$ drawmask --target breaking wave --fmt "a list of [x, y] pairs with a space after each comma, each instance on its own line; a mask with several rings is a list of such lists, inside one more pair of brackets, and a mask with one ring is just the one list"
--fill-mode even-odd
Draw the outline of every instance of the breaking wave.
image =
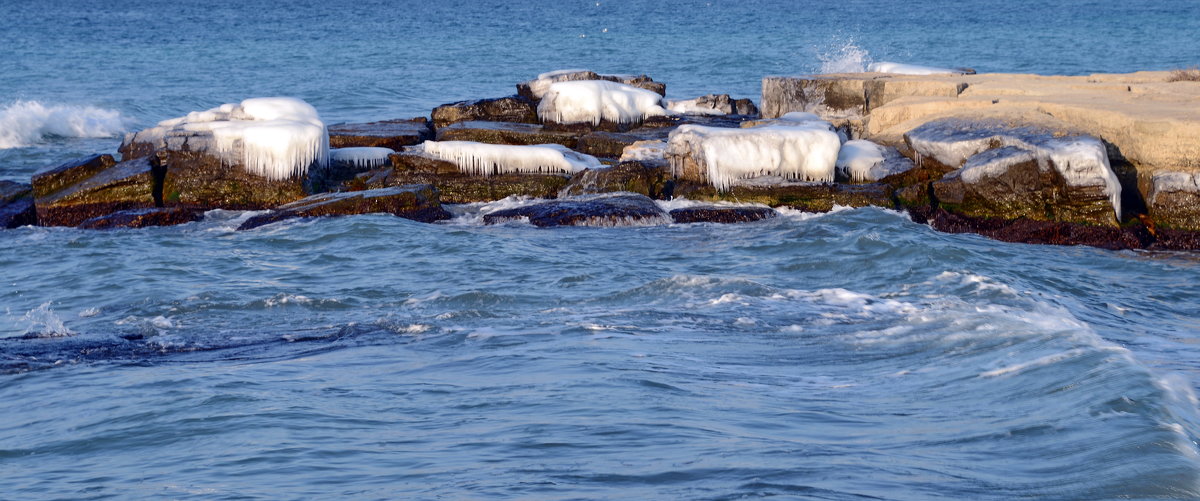
[[33, 145], [54, 137], [79, 138], [94, 138], [113, 137], [125, 132], [128, 119], [118, 111], [91, 106], [47, 104], [37, 101], [18, 100], [0, 109], [0, 149], [18, 148]]
[[827, 46], [817, 48], [817, 57], [820, 62], [819, 72], [823, 74], [842, 73], [860, 73], [866, 71], [867, 67], [872, 61], [870, 53], [858, 45], [852, 37], [851, 39], [836, 41]]

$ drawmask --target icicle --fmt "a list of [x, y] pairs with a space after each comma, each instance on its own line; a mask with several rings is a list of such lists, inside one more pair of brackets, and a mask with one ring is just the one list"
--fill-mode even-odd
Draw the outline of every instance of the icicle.
[[561, 145], [549, 144], [526, 146], [492, 144], [464, 141], [427, 141], [417, 148], [427, 155], [456, 164], [462, 172], [482, 176], [512, 173], [557, 173], [570, 174], [585, 169], [602, 167], [598, 159], [591, 156], [575, 152]]
[[359, 169], [370, 169], [384, 165], [390, 162], [389, 156], [396, 152], [390, 148], [376, 147], [351, 147], [345, 148], [331, 149], [329, 153], [330, 163], [337, 163], [350, 164]]
[[673, 170], [678, 174], [681, 166], [678, 159], [688, 155], [705, 171], [708, 181], [720, 191], [726, 191], [738, 179], [765, 176], [777, 176], [781, 178], [820, 182], [833, 182], [834, 168], [841, 143], [837, 135], [821, 123], [799, 123], [795, 125], [779, 125], [750, 128], [718, 128], [684, 124], [670, 134], [667, 147]]

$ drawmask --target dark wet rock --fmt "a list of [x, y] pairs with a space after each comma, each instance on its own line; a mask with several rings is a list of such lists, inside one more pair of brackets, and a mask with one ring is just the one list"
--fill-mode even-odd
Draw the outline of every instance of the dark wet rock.
[[1181, 172], [1158, 172], [1151, 178], [1146, 201], [1149, 215], [1160, 228], [1200, 231], [1200, 178], [1197, 174]]
[[666, 140], [673, 127], [662, 127], [658, 128], [641, 128], [622, 133], [614, 132], [594, 131], [579, 137], [577, 151], [602, 158], [619, 158], [625, 148], [639, 141], [652, 140]]
[[427, 119], [423, 117], [408, 120], [392, 120], [364, 123], [339, 124], [328, 127], [331, 148], [366, 147], [384, 147], [399, 151], [405, 146], [415, 145], [433, 138], [433, 132]]
[[376, 149], [380, 152], [389, 155], [396, 152], [390, 148], [378, 147], [352, 147], [348, 149], [341, 149], [331, 150], [328, 164], [324, 167], [315, 168], [308, 176], [307, 185], [309, 193], [320, 193], [330, 191], [343, 191], [359, 174], [370, 171], [381, 166], [390, 164], [390, 160], [386, 155], [378, 158], [349, 156], [343, 158], [337, 153], [345, 151], [352, 151], [357, 148]]
[[496, 224], [511, 220], [526, 219], [533, 225], [541, 227], [566, 226], [622, 226], [629, 225], [662, 224], [670, 221], [669, 216], [651, 199], [643, 195], [628, 193], [610, 193], [612, 194], [589, 195], [556, 200], [493, 212], [484, 216], [485, 224]]
[[657, 199], [665, 198], [671, 180], [670, 169], [665, 165], [651, 165], [636, 161], [629, 161], [608, 168], [596, 169], [588, 169], [575, 174], [560, 192], [559, 196], [570, 196], [617, 192], [630, 192], [648, 196]]
[[166, 172], [163, 184], [163, 203], [168, 206], [177, 206], [206, 209], [257, 210], [271, 208], [303, 198], [307, 195], [305, 188], [306, 178], [299, 177], [276, 180], [250, 173], [241, 165], [230, 165], [219, 158], [203, 151], [193, 151], [185, 147], [158, 152]]
[[538, 198], [553, 198], [568, 182], [569, 176], [562, 174], [502, 174], [487, 176], [480, 176], [464, 173], [453, 163], [430, 157], [417, 152], [401, 152], [390, 157], [392, 164], [361, 174], [346, 185], [346, 190], [367, 189], [414, 184], [431, 184], [440, 191], [442, 203], [468, 203], [494, 201], [514, 195]]
[[6, 180], [0, 180], [0, 228], [15, 228], [21, 226], [36, 224], [36, 214], [34, 203], [32, 185]]
[[157, 157], [144, 157], [116, 164], [110, 155], [101, 155], [75, 160], [33, 175], [32, 184], [38, 224], [45, 226], [77, 226], [85, 220], [123, 210], [151, 208], [161, 205], [161, 168], [157, 163]]
[[671, 218], [677, 223], [699, 223], [703, 222], [716, 223], [739, 223], [750, 222], [773, 218], [778, 216], [778, 212], [768, 207], [742, 207], [714, 206], [700, 206], [677, 209], [670, 211]]
[[1024, 218], [1016, 219], [982, 218], [953, 213], [940, 208], [926, 209], [910, 209], [910, 214], [916, 222], [929, 224], [934, 229], [950, 233], [974, 233], [1001, 241], [1034, 244], [1069, 245], [1084, 245], [1114, 250], [1152, 248], [1166, 249], [1165, 244], [1159, 244], [1147, 228], [1139, 224], [1123, 227], [1101, 226], [1055, 221], [1041, 221]]
[[[656, 82], [650, 77], [646, 75], [601, 75], [588, 70], [559, 72], [546, 80], [546, 84], [565, 81], [594, 80], [603, 80], [621, 83], [652, 91], [665, 96], [666, 85], [660, 82]], [[516, 84], [518, 95], [534, 102], [540, 100], [542, 96], [539, 92], [545, 92], [545, 88], [537, 89], [538, 79]]]
[[515, 145], [560, 144], [569, 148], [575, 148], [579, 134], [568, 132], [546, 130], [543, 126], [537, 124], [482, 121], [466, 121], [452, 124], [437, 130], [436, 141], [472, 141], [485, 143]]
[[268, 213], [252, 217], [241, 225], [237, 230], [247, 230], [287, 219], [307, 217], [328, 217], [374, 213], [389, 213], [399, 217], [424, 222], [433, 222], [450, 218], [450, 214], [440, 205], [439, 194], [436, 188], [428, 184], [400, 186], [353, 192], [325, 193], [308, 197], [282, 206]]
[[437, 130], [453, 123], [478, 120], [485, 121], [525, 123], [539, 123], [535, 104], [529, 99], [518, 96], [509, 97], [463, 101], [441, 105], [435, 108], [432, 112], [433, 125]]
[[889, 208], [894, 207], [892, 187], [881, 184], [862, 184], [852, 185], [833, 183], [789, 183], [754, 185], [734, 185], [724, 192], [718, 192], [714, 187], [694, 183], [677, 179], [671, 195], [695, 200], [724, 201], [747, 203], [756, 203], [773, 207], [783, 206], [809, 212], [828, 212], [836, 206], [853, 207], [875, 206]]
[[183, 224], [202, 220], [204, 216], [204, 210], [176, 207], [157, 207], [153, 208], [132, 209], [120, 211], [86, 220], [77, 226], [82, 229], [142, 228], [152, 226], [169, 226]]

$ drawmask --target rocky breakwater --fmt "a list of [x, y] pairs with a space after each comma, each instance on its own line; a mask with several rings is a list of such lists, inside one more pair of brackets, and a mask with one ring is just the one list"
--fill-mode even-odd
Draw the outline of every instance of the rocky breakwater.
[[894, 147], [915, 162], [917, 169], [888, 181], [897, 188], [897, 200], [920, 219], [928, 216], [935, 227], [952, 231], [975, 231], [1006, 240], [1054, 243], [1079, 243], [1114, 248], [1200, 248], [1200, 185], [1195, 182], [1200, 170], [1200, 83], [1170, 81], [1168, 72], [1142, 72], [1122, 75], [1058, 76], [940, 73], [921, 75], [870, 73], [763, 78], [763, 117], [779, 117], [792, 112], [810, 112], [841, 126], [852, 137]]

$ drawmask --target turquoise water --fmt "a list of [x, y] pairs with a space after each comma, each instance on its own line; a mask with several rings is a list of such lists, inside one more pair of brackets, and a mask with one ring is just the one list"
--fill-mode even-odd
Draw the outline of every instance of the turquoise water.
[[[1199, 412], [1194, 392], [1200, 375], [1200, 260], [1193, 256], [1012, 244], [932, 231], [897, 212], [862, 208], [821, 215], [794, 213], [752, 224], [540, 229], [520, 224], [482, 226], [479, 214], [523, 201], [455, 207], [456, 219], [431, 226], [382, 215], [290, 222], [235, 233], [250, 213], [215, 211], [204, 221], [176, 227], [98, 232], [59, 228], [21, 228], [0, 234], [0, 498], [308, 499], [312, 498], [735, 499], [770, 495], [806, 499], [1200, 498]], [[16, 3], [0, 21], [0, 46], [7, 47], [0, 96], [0, 178], [17, 179], [78, 154], [115, 150], [115, 133], [254, 95], [296, 95], [314, 104], [328, 122], [418, 116], [443, 101], [510, 94], [514, 83], [565, 66], [650, 74], [667, 83], [671, 98], [719, 91], [756, 99], [761, 75], [815, 72], [825, 64], [866, 59], [1050, 73], [1163, 69], [1195, 64], [1200, 6], [1193, 2], [1081, 2], [1005, 4], [848, 2], [820, 5], [773, 2], [317, 3], [216, 2], [184, 4], [152, 1], [100, 5], [82, 2]]]

